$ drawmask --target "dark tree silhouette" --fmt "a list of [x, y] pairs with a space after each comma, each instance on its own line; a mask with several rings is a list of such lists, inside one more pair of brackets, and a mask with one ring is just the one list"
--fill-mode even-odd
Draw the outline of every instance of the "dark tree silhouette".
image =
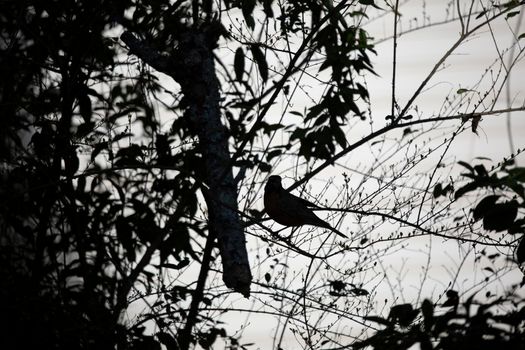
[[[511, 42], [517, 53], [504, 65], [509, 49], [501, 52], [495, 64], [497, 77], [480, 72], [481, 80], [492, 79], [489, 87], [461, 88], [446, 98], [439, 115], [422, 114], [416, 102], [445, 62], [463, 44], [498, 20], [516, 20], [524, 1], [448, 4], [457, 10], [444, 22], [460, 24], [460, 35], [403, 104], [396, 91], [397, 44], [401, 30], [403, 8], [398, 1], [348, 0], [337, 1], [207, 0], [150, 1], [66, 0], [0, 1], [0, 313], [0, 348], [178, 349], [213, 348], [220, 338], [229, 349], [247, 349], [239, 333], [227, 330], [223, 323], [231, 311], [246, 317], [268, 316], [277, 320], [273, 346], [280, 349], [289, 334], [304, 348], [406, 348], [419, 342], [422, 348], [452, 349], [478, 343], [479, 347], [523, 344], [523, 300], [511, 293], [477, 307], [470, 291], [455, 292], [457, 274], [447, 288], [447, 300], [400, 303], [382, 258], [403, 251], [407, 242], [422, 237], [438, 238], [475, 248], [518, 249], [508, 265], [493, 273], [513, 269], [524, 260], [524, 171], [507, 160], [490, 170], [479, 164], [460, 163], [466, 176], [446, 174], [457, 163], [444, 157], [460, 134], [481, 130], [484, 118], [525, 110], [517, 103], [498, 110], [501, 90], [522, 57], [519, 33]], [[314, 230], [294, 229], [293, 239], [283, 239], [258, 203], [270, 175], [281, 175], [288, 190], [309, 200], [324, 224]], [[366, 24], [384, 16], [393, 17], [392, 93], [389, 116], [373, 114], [366, 77], [374, 75], [375, 39], [365, 30]], [[393, 295], [389, 317], [379, 316], [379, 283], [389, 284]], [[370, 155], [365, 167], [349, 165], [348, 157], [365, 148]], [[323, 230], [332, 227], [340, 234], [334, 242]], [[333, 165], [341, 175], [336, 181], [327, 175]], [[502, 306], [505, 311], [496, 316], [491, 310]], [[323, 190], [305, 185], [326, 183]], [[434, 26], [425, 22], [415, 30]], [[445, 128], [447, 137], [434, 133]], [[472, 206], [472, 218], [463, 209]], [[388, 140], [397, 131], [403, 136]]]

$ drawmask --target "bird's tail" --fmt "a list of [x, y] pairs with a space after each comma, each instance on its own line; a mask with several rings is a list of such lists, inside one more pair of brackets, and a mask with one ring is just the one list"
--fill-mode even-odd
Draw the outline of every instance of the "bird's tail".
[[331, 230], [338, 235], [342, 237], [347, 239], [348, 238], [347, 236], [336, 229], [332, 227], [330, 227]]
[[325, 228], [329, 229], [338, 235], [344, 238], [348, 239], [348, 237], [344, 234], [342, 233], [338, 230], [333, 227], [325, 221], [320, 219], [319, 219], [322, 224], [318, 225], [321, 226]]

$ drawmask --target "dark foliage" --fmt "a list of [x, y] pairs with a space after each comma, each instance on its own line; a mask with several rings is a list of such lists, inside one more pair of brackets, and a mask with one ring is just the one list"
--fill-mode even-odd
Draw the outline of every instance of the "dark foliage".
[[378, 316], [365, 318], [386, 327], [367, 339], [354, 345], [357, 350], [367, 347], [375, 349], [409, 349], [417, 343], [422, 350], [439, 349], [445, 350], [468, 349], [495, 349], [499, 348], [514, 349], [525, 349], [525, 306], [523, 300], [511, 296], [481, 303], [476, 303], [471, 295], [465, 302], [460, 303], [457, 291], [450, 290], [446, 292], [447, 300], [441, 305], [434, 304], [429, 300], [424, 300], [419, 308], [415, 309], [409, 304], [392, 306], [388, 320]]
[[[505, 231], [511, 235], [522, 235], [517, 238], [516, 260], [519, 265], [525, 262], [525, 240], [523, 234], [525, 234], [525, 217], [523, 217], [523, 211], [525, 208], [525, 168], [514, 166], [512, 161], [505, 161], [497, 167], [488, 171], [482, 163], [474, 166], [464, 162], [458, 162], [469, 171], [463, 175], [471, 180], [470, 182], [458, 189], [455, 193], [455, 198], [457, 199], [470, 192], [480, 189], [488, 189], [492, 194], [486, 196], [477, 203], [473, 210], [473, 220], [476, 221], [482, 220], [484, 230], [499, 232]], [[434, 189], [434, 193], [441, 191]]]
[[[164, 91], [156, 75], [129, 56], [112, 31], [123, 28], [135, 33], [161, 52], [169, 54], [193, 31], [204, 33], [212, 44], [228, 35], [217, 19], [213, 2], [81, 0], [77, 1], [44, 0], [40, 1], [2, 1], [0, 5], [0, 115], [0, 161], [2, 165], [0, 195], [0, 298], [0, 323], [2, 348], [113, 348], [160, 349], [160, 344], [177, 349], [178, 340], [173, 331], [184, 326], [188, 298], [196, 292], [188, 285], [164, 285], [157, 279], [164, 269], [179, 271], [191, 263], [203, 261], [197, 240], [207, 236], [207, 223], [195, 217], [199, 207], [197, 191], [202, 184], [202, 155], [195, 143], [196, 128], [184, 117], [175, 118], [170, 130], [164, 132], [150, 98]], [[374, 50], [365, 31], [353, 26], [342, 32], [325, 25], [327, 11], [313, 1], [302, 1], [282, 9], [281, 29], [284, 34], [309, 27], [302, 19], [313, 13], [311, 52], [323, 52], [327, 57], [321, 69], [331, 69], [334, 83], [319, 105], [312, 108], [304, 120], [309, 126], [292, 130], [292, 139], [300, 137], [302, 157], [328, 158], [337, 145], [344, 146], [347, 140], [341, 129], [349, 114], [364, 117], [355, 102], [368, 98], [368, 91], [355, 80], [356, 75], [372, 70], [368, 54]], [[244, 93], [225, 101], [223, 106], [233, 144], [251, 144], [259, 131], [268, 134], [285, 126], [258, 120], [248, 133], [245, 126], [253, 120], [255, 105], [270, 106], [274, 101], [262, 101], [266, 94], [248, 99]], [[156, 306], [170, 312], [147, 315], [162, 330], [155, 336], [147, 334], [142, 324], [128, 325], [120, 320], [130, 303], [130, 295], [136, 286], [146, 295], [159, 290], [165, 299]], [[261, 79], [269, 85], [271, 78], [266, 57], [268, 50], [258, 43], [249, 43], [238, 49], [233, 66], [236, 80], [249, 92], [254, 93], [245, 78], [246, 55], [255, 61]], [[189, 340], [209, 349], [218, 338], [229, 336], [211, 320], [197, 319], [205, 325]], [[226, 8], [239, 7], [248, 26], [254, 28], [253, 9], [260, 4], [268, 18], [273, 16], [272, 1], [225, 1]], [[240, 147], [234, 165], [271, 170], [269, 163]], [[165, 106], [169, 112], [182, 116], [189, 106], [198, 102], [198, 89], [183, 96], [174, 94], [175, 105]], [[286, 92], [285, 80], [300, 68], [295, 67], [268, 91]], [[267, 160], [280, 155], [280, 148], [267, 155]], [[239, 346], [236, 338], [228, 337], [232, 348]], [[373, 1], [360, 1], [370, 6]]]

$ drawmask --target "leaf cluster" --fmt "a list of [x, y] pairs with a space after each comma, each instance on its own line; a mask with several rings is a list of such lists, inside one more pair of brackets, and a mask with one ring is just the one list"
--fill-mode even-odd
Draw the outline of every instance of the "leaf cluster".
[[391, 307], [388, 318], [376, 316], [369, 316], [364, 318], [385, 327], [366, 339], [353, 345], [357, 349], [368, 347], [375, 349], [408, 349], [417, 344], [422, 350], [439, 349], [447, 350], [458, 349], [491, 349], [502, 347], [517, 349], [525, 349], [525, 307], [522, 300], [514, 300], [510, 297], [503, 297], [483, 303], [474, 303], [474, 294], [461, 304], [458, 292], [449, 289], [446, 294], [447, 301], [438, 306], [428, 299], [424, 300], [419, 308], [415, 308], [410, 304], [402, 304]]
[[[472, 166], [464, 161], [458, 163], [469, 171], [462, 175], [472, 180], [457, 190], [454, 196], [457, 199], [474, 190], [487, 188], [494, 193], [486, 196], [479, 201], [473, 210], [473, 220], [476, 221], [482, 220], [484, 229], [488, 231], [493, 231], [498, 232], [505, 231], [509, 234], [513, 235], [520, 234], [525, 234], [525, 219], [522, 215], [525, 208], [525, 168], [521, 167], [513, 166], [512, 162], [506, 161], [501, 165], [498, 172], [489, 173], [483, 164]], [[519, 265], [525, 261], [525, 240], [523, 235], [518, 241], [519, 242], [516, 251], [516, 258]], [[435, 194], [438, 189], [434, 189]]]

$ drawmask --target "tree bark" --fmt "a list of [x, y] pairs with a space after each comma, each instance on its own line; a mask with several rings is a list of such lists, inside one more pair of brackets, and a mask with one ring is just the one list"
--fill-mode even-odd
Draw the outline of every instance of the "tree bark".
[[219, 83], [215, 73], [215, 66], [213, 52], [219, 36], [217, 28], [212, 24], [194, 28], [189, 28], [178, 35], [178, 45], [173, 53], [165, 54], [158, 52], [129, 32], [124, 32], [121, 36], [121, 40], [126, 43], [130, 50], [130, 54], [134, 54], [155, 69], [172, 77], [180, 86], [188, 106], [183, 117], [188, 119], [199, 140], [199, 145], [203, 160], [205, 182], [208, 187], [206, 198], [209, 214], [209, 226], [216, 232], [223, 266], [223, 280], [227, 286], [248, 297], [250, 291], [251, 275], [246, 248], [244, 231], [237, 210], [237, 190], [231, 167], [227, 128], [221, 122]]

